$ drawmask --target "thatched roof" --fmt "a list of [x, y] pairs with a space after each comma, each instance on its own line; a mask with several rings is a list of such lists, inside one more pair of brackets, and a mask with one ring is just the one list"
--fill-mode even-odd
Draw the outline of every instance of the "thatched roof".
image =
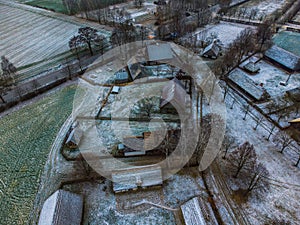
[[82, 196], [63, 190], [58, 190], [47, 199], [44, 204], [40, 216], [38, 225], [81, 225], [83, 206], [83, 200]]

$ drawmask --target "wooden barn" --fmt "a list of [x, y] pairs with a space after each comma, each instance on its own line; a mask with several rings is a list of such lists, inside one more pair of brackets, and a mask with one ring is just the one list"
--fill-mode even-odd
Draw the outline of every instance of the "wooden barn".
[[185, 110], [186, 108], [187, 103], [188, 99], [186, 98], [187, 94], [185, 88], [181, 82], [181, 81], [176, 78], [175, 78], [170, 81], [163, 88], [161, 98], [160, 108], [161, 112], [166, 113], [172, 113], [176, 111], [174, 106], [175, 106], [182, 110]]
[[213, 42], [206, 47], [203, 51], [202, 56], [207, 58], [216, 59], [217, 59], [220, 53], [220, 48], [216, 43], [214, 40]]
[[40, 214], [38, 225], [81, 225], [83, 213], [83, 197], [80, 195], [63, 190], [58, 190], [48, 198], [43, 205], [42, 210]]
[[115, 171], [112, 173], [113, 189], [114, 193], [124, 192], [132, 190], [136, 190], [139, 188], [144, 188], [156, 186], [161, 186], [163, 182], [162, 177], [162, 172], [160, 167], [158, 166], [142, 166], [140, 167], [134, 167], [130, 169]]

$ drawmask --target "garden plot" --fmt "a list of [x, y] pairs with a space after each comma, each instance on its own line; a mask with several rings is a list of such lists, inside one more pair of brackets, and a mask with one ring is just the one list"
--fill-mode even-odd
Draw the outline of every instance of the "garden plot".
[[285, 82], [288, 78], [289, 74], [285, 71], [267, 62], [267, 61], [262, 60], [255, 64], [260, 67], [260, 71], [256, 74], [247, 76], [252, 79], [257, 85], [262, 84], [263, 86], [271, 96], [273, 98], [279, 97], [284, 95], [286, 91], [299, 87], [300, 83], [300, 74], [298, 73], [292, 74], [287, 86], [280, 85], [280, 82]]
[[98, 138], [104, 143], [108, 149], [111, 149], [118, 144], [123, 142], [123, 137], [142, 136], [144, 132], [155, 131], [160, 130], [165, 127], [170, 130], [178, 129], [178, 123], [170, 122], [165, 122], [163, 125], [162, 122], [149, 122], [119, 121], [109, 120], [105, 121], [99, 121], [96, 125], [98, 134]]
[[28, 224], [29, 214], [31, 213], [36, 194], [38, 190], [40, 177], [44, 168], [45, 163], [47, 159], [51, 145], [63, 123], [72, 111], [72, 103], [76, 88], [74, 86], [70, 86], [39, 101], [16, 112], [10, 114], [0, 119], [0, 171], [1, 175], [0, 180], [0, 210], [1, 224]]
[[196, 33], [198, 35], [197, 37], [201, 38], [202, 34], [206, 34], [208, 37], [211, 33], [216, 34], [217, 34], [218, 39], [222, 42], [223, 46], [226, 47], [236, 39], [240, 33], [248, 27], [252, 27], [246, 25], [229, 23], [225, 22], [221, 22], [218, 24], [213, 26], [209, 26], [206, 28]]

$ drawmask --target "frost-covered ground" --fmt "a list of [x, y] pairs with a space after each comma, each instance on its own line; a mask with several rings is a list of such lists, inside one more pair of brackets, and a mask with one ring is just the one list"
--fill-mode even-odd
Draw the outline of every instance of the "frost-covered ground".
[[212, 33], [217, 34], [218, 38], [222, 43], [224, 47], [227, 47], [230, 43], [234, 41], [240, 33], [248, 27], [252, 27], [250, 26], [240, 24], [236, 24], [225, 22], [220, 22], [219, 24], [215, 25], [210, 25], [205, 28], [198, 31], [194, 34], [198, 34], [198, 37], [201, 37], [203, 33], [208, 36]]
[[[272, 98], [276, 98], [278, 96], [282, 96], [284, 95], [286, 91], [296, 88], [300, 86], [300, 73], [296, 73], [292, 74], [287, 86], [280, 85], [280, 82], [284, 82], [288, 79], [289, 75], [286, 71], [280, 68], [275, 66], [268, 62], [264, 60], [261, 60], [255, 64], [260, 67], [260, 71], [256, 74], [247, 76], [250, 78], [256, 83], [258, 84], [258, 85], [262, 83], [264, 87], [271, 96]], [[247, 60], [245, 63], [241, 64], [242, 68], [244, 64], [248, 62]]]
[[[279, 148], [271, 141], [267, 141], [265, 138], [269, 135], [260, 125], [256, 131], [252, 130], [256, 123], [248, 116], [246, 120], [241, 120], [244, 114], [240, 109], [239, 105], [235, 104], [233, 109], [228, 108], [227, 119], [227, 125], [230, 131], [230, 134], [234, 136], [239, 144], [248, 141], [254, 145], [259, 161], [264, 164], [270, 173], [270, 179], [271, 187], [269, 191], [255, 194], [250, 197], [248, 202], [241, 205], [248, 215], [251, 222], [251, 224], [264, 224], [268, 219], [281, 218], [291, 221], [295, 225], [300, 221], [300, 216], [299, 209], [300, 205], [299, 201], [300, 195], [300, 169], [292, 165], [296, 162], [298, 155], [290, 150], [287, 151], [283, 154], [279, 153]], [[224, 175], [229, 176], [227, 179], [230, 186], [233, 190], [237, 188], [232, 181], [232, 173], [229, 172]], [[227, 105], [231, 105], [232, 99], [228, 95], [226, 99]], [[272, 125], [265, 121], [270, 128]], [[254, 109], [250, 110], [255, 113]]]
[[202, 179], [199, 177], [199, 173], [195, 172], [197, 168], [192, 168], [188, 170], [185, 169], [167, 180], [161, 188], [154, 188], [118, 194], [113, 194], [112, 189], [112, 183], [107, 180], [102, 183], [80, 183], [73, 185], [68, 185], [64, 186], [64, 189], [83, 194], [85, 199], [84, 221], [83, 225], [95, 225], [104, 224], [110, 225], [114, 224], [127, 225], [155, 225], [159, 224], [172, 225], [177, 223], [173, 212], [168, 210], [148, 205], [144, 205], [133, 207], [133, 204], [146, 200], [150, 202], [176, 209], [183, 203], [192, 197], [199, 196], [206, 197]]
[[271, 14], [282, 7], [287, 1], [288, 0], [251, 0], [247, 2], [233, 9], [233, 10], [242, 11], [245, 9], [246, 11], [245, 15], [242, 16], [246, 18], [248, 18], [252, 10], [256, 10], [257, 11], [257, 15], [254, 17], [257, 19], [264, 17]]
[[74, 24], [63, 21], [24, 10], [0, 4], [0, 19], [1, 23], [0, 34], [0, 38], [1, 54], [5, 56], [18, 67], [40, 61], [54, 56], [69, 50], [68, 45], [68, 41], [78, 30], [79, 26]]

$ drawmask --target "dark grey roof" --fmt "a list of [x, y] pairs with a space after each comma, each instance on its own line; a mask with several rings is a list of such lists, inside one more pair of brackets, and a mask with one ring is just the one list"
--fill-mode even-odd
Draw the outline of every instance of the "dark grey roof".
[[252, 73], [255, 73], [259, 71], [260, 70], [259, 66], [257, 66], [253, 61], [252, 63], [251, 61], [247, 63], [244, 67], [244, 69]]
[[81, 225], [83, 206], [83, 199], [81, 195], [76, 194], [63, 190], [58, 190], [47, 199], [44, 204], [40, 216], [38, 225]]
[[186, 101], [186, 92], [181, 82], [176, 78], [174, 78], [165, 85], [162, 92], [162, 100], [160, 106], [161, 108], [168, 104], [168, 103], [175, 104], [183, 109], [184, 107], [185, 109]]
[[257, 100], [261, 100], [262, 99], [268, 95], [265, 89], [259, 85], [255, 83], [252, 79], [249, 78], [247, 73], [238, 68], [236, 68], [229, 74], [228, 78], [237, 85], [250, 95]]
[[272, 46], [272, 47], [265, 52], [265, 56], [286, 67], [287, 68], [295, 71], [300, 70], [300, 57], [279, 47], [275, 45]]
[[125, 71], [120, 71], [115, 74], [116, 76], [116, 80], [128, 80], [128, 76], [129, 77], [127, 72]]
[[173, 56], [170, 44], [164, 43], [163, 44], [159, 44], [149, 45], [148, 44], [147, 49], [149, 60], [150, 61], [157, 61], [171, 59], [173, 58]]
[[138, 188], [139, 187], [148, 187], [153, 186], [162, 185], [162, 175], [161, 168], [158, 166], [143, 166], [141, 167], [135, 167], [131, 169], [128, 169], [120, 171], [116, 171], [112, 173], [113, 189], [114, 192], [119, 192], [126, 191]]

